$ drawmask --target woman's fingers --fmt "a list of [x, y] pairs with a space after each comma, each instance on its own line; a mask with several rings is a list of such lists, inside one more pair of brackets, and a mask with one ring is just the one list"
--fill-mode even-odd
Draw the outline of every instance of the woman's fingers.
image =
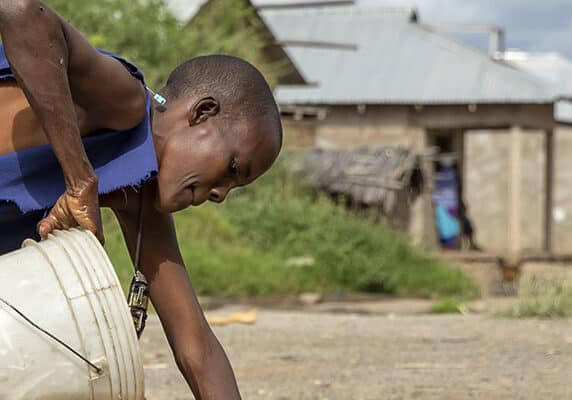
[[70, 214], [62, 203], [65, 203], [65, 199], [61, 196], [56, 204], [45, 218], [41, 220], [38, 224], [37, 228], [41, 238], [46, 239], [49, 233], [57, 229], [68, 229], [72, 227], [77, 225]]
[[94, 197], [89, 194], [91, 193], [84, 193], [77, 196], [66, 194], [65, 193], [68, 213], [72, 215], [75, 222], [84, 229], [91, 231], [102, 244], [104, 243], [100, 210], [98, 202], [97, 191]]
[[103, 245], [104, 239], [102, 232], [102, 225], [99, 207], [96, 196], [94, 204], [93, 199], [87, 199], [83, 196], [74, 196], [66, 192], [58, 200], [47, 216], [38, 223], [37, 228], [39, 234], [42, 239], [46, 239], [49, 233], [55, 230], [59, 229], [63, 230], [78, 226], [83, 228], [92, 232]]

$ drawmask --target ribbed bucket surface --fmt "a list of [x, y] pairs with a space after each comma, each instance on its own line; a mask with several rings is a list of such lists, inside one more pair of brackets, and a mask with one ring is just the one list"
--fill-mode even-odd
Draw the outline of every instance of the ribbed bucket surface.
[[72, 229], [68, 231], [56, 231], [43, 242], [25, 241], [22, 249], [0, 256], [0, 296], [18, 309], [35, 323], [55, 336], [102, 369], [100, 373], [52, 339], [33, 327], [9, 307], [0, 302], [0, 400], [108, 400], [112, 399], [131, 400], [144, 400], [143, 369], [136, 335], [118, 278], [103, 248], [91, 233], [83, 230]]

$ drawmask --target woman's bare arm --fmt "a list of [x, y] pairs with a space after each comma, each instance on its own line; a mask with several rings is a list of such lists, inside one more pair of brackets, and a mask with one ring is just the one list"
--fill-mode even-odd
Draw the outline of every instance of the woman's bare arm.
[[[45, 133], [62, 168], [66, 184], [66, 190], [48, 217], [40, 223], [39, 229], [42, 237], [55, 228], [67, 228], [78, 224], [102, 237], [97, 190], [97, 177], [87, 157], [81, 141], [76, 106], [85, 108], [88, 116], [97, 114], [90, 109], [96, 104], [104, 104], [107, 110], [122, 110], [114, 117], [100, 120], [101, 125], [122, 125], [116, 121], [121, 120], [124, 125], [134, 125], [134, 121], [143, 117], [145, 104], [144, 89], [119, 63], [99, 54], [80, 34], [39, 0], [1, 0], [0, 5], [0, 30], [5, 52], [18, 84], [25, 94]], [[108, 76], [108, 85], [102, 86], [101, 76]], [[93, 87], [99, 88], [95, 93]]]
[[[146, 190], [143, 234], [141, 256], [142, 271], [148, 281], [151, 299], [161, 321], [179, 368], [190, 386], [197, 400], [228, 400], [241, 399], [232, 369], [223, 349], [208, 324], [197, 299], [179, 251], [174, 224], [171, 215], [161, 213], [154, 208], [155, 187], [152, 182]], [[125, 210], [114, 210], [119, 221], [132, 258], [135, 252], [137, 228], [137, 202], [133, 193], [129, 193], [129, 207]]]

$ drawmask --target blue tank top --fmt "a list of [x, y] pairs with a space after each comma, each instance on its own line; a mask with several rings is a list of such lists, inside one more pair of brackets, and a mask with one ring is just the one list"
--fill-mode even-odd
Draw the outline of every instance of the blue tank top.
[[[146, 113], [139, 125], [127, 131], [102, 130], [82, 138], [85, 149], [99, 180], [99, 194], [105, 194], [122, 187], [139, 184], [155, 175], [158, 169], [151, 131], [150, 116], [151, 99], [147, 92]], [[65, 189], [63, 172], [49, 144], [0, 156], [0, 200], [14, 202], [22, 213], [51, 208]], [[143, 75], [137, 67], [112, 53], [100, 50], [101, 53], [114, 58], [122, 63], [130, 73], [144, 84]], [[2, 46], [0, 46], [0, 80], [14, 79]]]
[[[36, 224], [56, 202], [59, 197], [65, 190], [65, 183], [63, 173], [50, 145], [44, 145], [0, 156], [0, 254], [17, 249], [25, 238], [39, 239], [36, 232]], [[82, 139], [86, 153], [98, 177], [100, 194], [106, 194], [120, 188], [139, 184], [155, 176], [158, 170], [151, 129], [150, 113], [151, 99], [147, 92], [146, 105], [146, 113], [142, 121], [135, 127], [126, 131], [101, 130]], [[102, 54], [114, 58], [123, 64], [130, 73], [144, 84], [143, 75], [137, 67], [112, 53], [100, 50]], [[0, 80], [9, 80], [14, 78], [3, 49], [0, 44]]]

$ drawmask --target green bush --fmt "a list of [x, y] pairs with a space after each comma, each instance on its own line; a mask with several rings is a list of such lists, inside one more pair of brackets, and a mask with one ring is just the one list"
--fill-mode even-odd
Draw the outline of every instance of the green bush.
[[323, 195], [317, 195], [300, 184], [294, 173], [288, 170], [288, 163], [282, 161], [253, 186], [242, 189], [221, 208], [223, 212], [238, 230], [241, 237], [260, 251], [273, 253], [283, 261], [293, 257], [311, 256], [315, 261], [314, 266], [307, 268], [322, 289], [330, 289], [379, 292], [421, 296], [443, 296], [459, 294], [471, 296], [477, 293], [474, 284], [462, 272], [446, 267], [442, 262], [422, 254], [410, 246], [408, 237], [386, 227], [352, 215]]
[[209, 3], [208, 9], [189, 24], [177, 20], [167, 7], [164, 0], [46, 0], [47, 4], [55, 10], [85, 35], [93, 46], [111, 51], [134, 63], [143, 71], [148, 85], [158, 90], [164, 85], [169, 74], [176, 66], [190, 58], [206, 54], [218, 53], [232, 55], [246, 59], [258, 67], [272, 86], [285, 72], [284, 66], [279, 63], [266, 63], [263, 59], [264, 38], [260, 32], [260, 22], [255, 16], [254, 9], [244, 0], [219, 0]]
[[[223, 205], [206, 204], [200, 207], [188, 209], [175, 215], [180, 247], [197, 291], [209, 295], [257, 295], [277, 293], [298, 293], [308, 291], [332, 292], [340, 290], [378, 292], [427, 297], [456, 296], [465, 297], [474, 296], [477, 292], [474, 283], [461, 272], [447, 267], [442, 262], [425, 255], [410, 246], [407, 236], [353, 215], [324, 196], [318, 195], [301, 185], [284, 161], [280, 161], [269, 173], [258, 180], [255, 184], [232, 193]], [[107, 247], [115, 264], [123, 271], [129, 266], [123, 245], [119, 245], [120, 235], [107, 216]], [[311, 265], [295, 266], [295, 259], [309, 260]], [[120, 273], [122, 277], [131, 275], [129, 270]]]

